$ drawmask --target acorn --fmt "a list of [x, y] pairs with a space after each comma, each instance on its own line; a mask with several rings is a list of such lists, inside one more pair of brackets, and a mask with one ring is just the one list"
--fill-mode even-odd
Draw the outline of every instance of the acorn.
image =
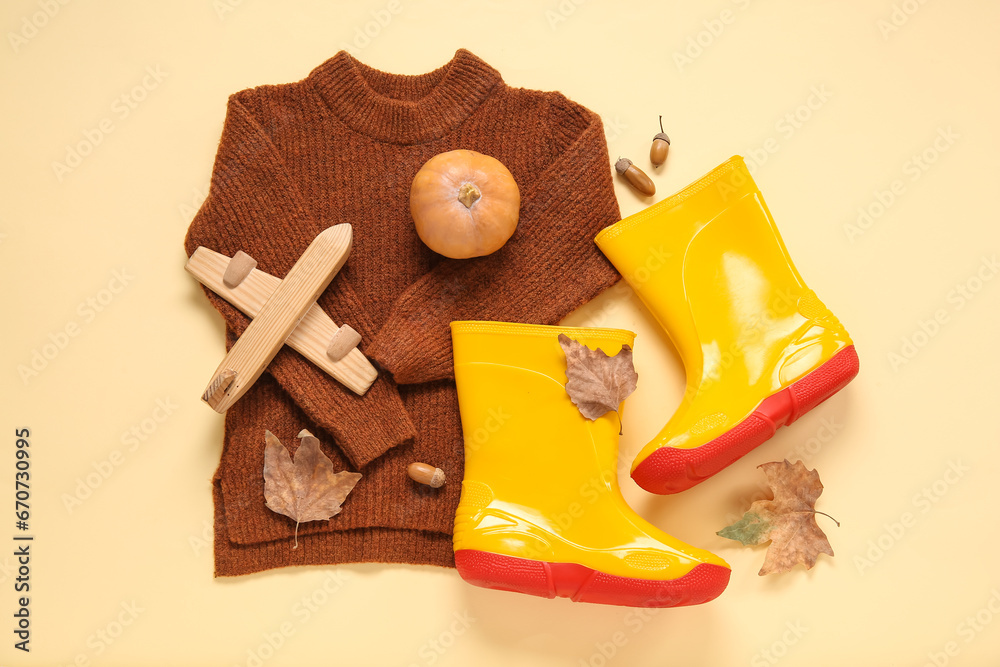
[[426, 485], [432, 488], [439, 488], [445, 484], [446, 478], [444, 471], [428, 464], [420, 462], [414, 462], [409, 465], [407, 471], [409, 477], [418, 483]]
[[615, 169], [618, 174], [623, 176], [630, 185], [640, 193], [645, 196], [653, 196], [655, 193], [655, 186], [649, 177], [641, 170], [637, 167], [627, 158], [619, 158], [615, 165]]
[[654, 167], [659, 167], [664, 163], [668, 153], [670, 142], [669, 136], [663, 131], [662, 120], [662, 115], [659, 116], [660, 132], [655, 135], [650, 150], [650, 160]]

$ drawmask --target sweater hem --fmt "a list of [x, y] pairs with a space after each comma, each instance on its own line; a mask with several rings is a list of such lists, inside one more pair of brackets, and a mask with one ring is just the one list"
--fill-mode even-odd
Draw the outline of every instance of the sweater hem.
[[312, 565], [332, 565], [354, 563], [380, 563], [432, 565], [443, 567], [455, 567], [452, 538], [450, 534], [412, 529], [367, 528], [299, 535], [297, 549], [293, 538], [243, 545], [230, 541], [226, 534], [226, 515], [219, 479], [213, 482], [213, 496], [215, 508], [214, 549], [214, 577], [239, 576], [284, 567]]

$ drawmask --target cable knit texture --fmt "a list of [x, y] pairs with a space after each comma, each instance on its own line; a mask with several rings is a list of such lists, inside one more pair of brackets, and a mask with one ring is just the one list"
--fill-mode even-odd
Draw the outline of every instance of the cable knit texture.
[[[231, 95], [207, 199], [189, 228], [184, 247], [189, 255], [201, 244], [230, 256], [240, 249], [257, 259], [259, 269], [282, 278], [315, 236], [329, 225], [351, 223], [355, 233], [350, 259], [318, 302], [337, 324], [348, 323], [362, 335], [361, 350], [382, 368], [367, 395], [357, 397], [289, 348], [283, 348], [257, 383], [226, 413], [224, 450], [213, 480], [216, 576], [240, 575], [282, 566], [355, 562], [398, 562], [454, 566], [451, 536], [463, 473], [463, 445], [453, 373], [449, 323], [464, 318], [552, 324], [614, 283], [619, 276], [592, 241], [598, 231], [620, 219], [600, 117], [561, 94], [509, 87], [494, 68], [463, 48], [443, 67], [423, 75], [396, 75], [372, 69], [342, 50], [297, 83], [258, 87]], [[522, 193], [518, 229], [503, 248], [483, 258], [452, 260], [435, 254], [420, 242], [409, 214], [409, 187], [416, 172], [431, 156], [463, 147], [495, 157], [510, 169]], [[264, 430], [269, 428], [293, 452], [301, 429], [312, 430], [337, 469], [358, 470], [364, 475], [336, 517], [299, 526], [299, 549], [292, 549], [295, 522], [266, 508], [263, 493]], [[228, 349], [250, 320], [208, 289], [205, 293], [225, 320]], [[409, 480], [405, 467], [418, 460], [444, 469], [449, 481], [439, 490]]]

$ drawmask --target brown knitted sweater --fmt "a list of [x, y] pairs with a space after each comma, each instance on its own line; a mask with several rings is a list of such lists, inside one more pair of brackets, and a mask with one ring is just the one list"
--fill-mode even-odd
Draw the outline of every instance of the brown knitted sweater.
[[[393, 75], [369, 68], [342, 50], [297, 83], [248, 89], [230, 96], [208, 197], [190, 226], [184, 245], [189, 256], [200, 244], [230, 256], [240, 249], [256, 259], [261, 270], [282, 278], [314, 237], [325, 227], [344, 222], [354, 226], [354, 243], [350, 259], [318, 302], [337, 324], [348, 323], [364, 337], [359, 348], [384, 370], [366, 395], [359, 398], [286, 346], [247, 394], [226, 413], [224, 450], [214, 480], [216, 576], [245, 574], [282, 566], [374, 561], [453, 565], [451, 534], [463, 476], [463, 445], [453, 372], [449, 323], [462, 318], [553, 324], [619, 279], [592, 240], [598, 231], [620, 219], [600, 117], [560, 94], [509, 87], [493, 68], [463, 48], [442, 68], [420, 76]], [[452, 261], [430, 251], [417, 237], [408, 207], [410, 183], [419, 167], [433, 155], [462, 147], [498, 158], [513, 174], [523, 196], [518, 229], [504, 247], [487, 257]], [[313, 432], [336, 467], [364, 473], [339, 516], [300, 525], [297, 549], [292, 549], [295, 522], [265, 507], [262, 473], [265, 429], [271, 430], [293, 452], [303, 427]], [[408, 479], [406, 466], [418, 460], [444, 469], [449, 482], [436, 491]], [[227, 325], [227, 347], [244, 331], [249, 319], [206, 289]]]

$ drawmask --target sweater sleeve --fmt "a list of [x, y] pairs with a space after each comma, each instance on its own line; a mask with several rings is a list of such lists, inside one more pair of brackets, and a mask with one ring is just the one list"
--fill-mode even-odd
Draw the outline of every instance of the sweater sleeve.
[[549, 93], [547, 136], [538, 140], [549, 142], [552, 159], [531, 184], [519, 183], [522, 196], [518, 228], [502, 248], [488, 256], [463, 260], [445, 259], [398, 297], [385, 323], [366, 351], [402, 385], [454, 377], [449, 322], [468, 319], [554, 324], [616, 282], [620, 276], [594, 243], [597, 232], [620, 219], [600, 116], [556, 93]]
[[[192, 222], [184, 242], [189, 257], [199, 245], [231, 256], [240, 249], [258, 261], [258, 269], [282, 278], [319, 231], [339, 221], [318, 220], [309, 213], [276, 148], [236, 94], [229, 99], [224, 127], [216, 157], [208, 196]], [[329, 433], [352, 463], [359, 468], [397, 444], [412, 438], [415, 432], [392, 379], [381, 374], [364, 396], [357, 396], [286, 345], [266, 369], [310, 419]], [[317, 302], [339, 325], [347, 321], [367, 341], [377, 330], [350, 284], [346, 264]], [[203, 290], [227, 323], [227, 349], [248, 325], [251, 319], [207, 288]]]

